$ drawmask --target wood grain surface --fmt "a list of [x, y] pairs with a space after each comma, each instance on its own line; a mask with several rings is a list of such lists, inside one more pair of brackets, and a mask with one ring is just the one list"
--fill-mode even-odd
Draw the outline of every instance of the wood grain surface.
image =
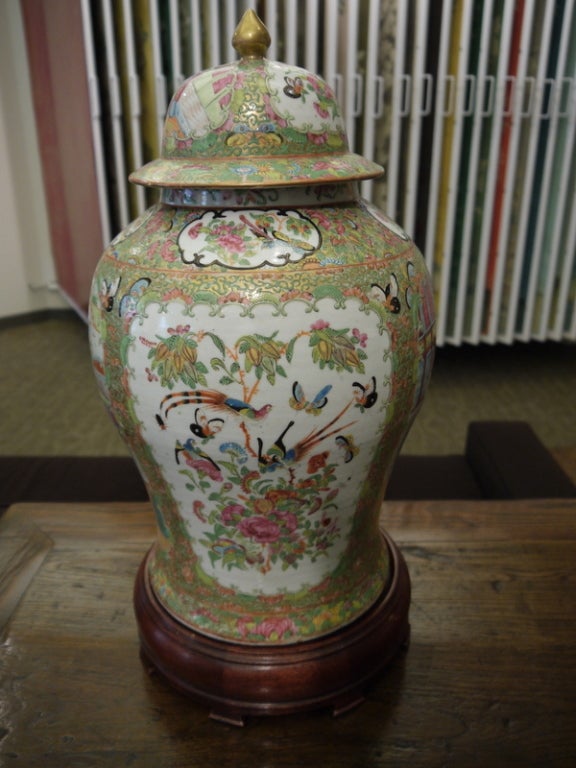
[[382, 521], [406, 557], [412, 583], [411, 646], [372, 687], [364, 704], [343, 717], [333, 718], [329, 712], [252, 719], [243, 730], [210, 720], [205, 709], [175, 692], [157, 677], [149, 676], [141, 663], [132, 600], [134, 577], [156, 531], [149, 505], [16, 505], [0, 523], [0, 614], [4, 627], [0, 653], [0, 766], [156, 766], [235, 766], [359, 766], [576, 766], [576, 501], [472, 502], [397, 503], [384, 505]]

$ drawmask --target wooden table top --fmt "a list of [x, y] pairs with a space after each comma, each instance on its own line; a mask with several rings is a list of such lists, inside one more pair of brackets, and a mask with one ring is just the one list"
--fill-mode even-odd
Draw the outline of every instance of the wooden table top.
[[336, 720], [328, 712], [251, 720], [244, 730], [212, 721], [202, 707], [177, 694], [156, 677], [148, 677], [141, 663], [131, 599], [136, 570], [155, 534], [152, 510], [145, 504], [72, 505], [23, 504], [12, 507], [0, 522], [0, 765], [70, 766], [217, 766], [221, 768], [249, 766], [459, 766], [576, 766], [576, 501], [563, 501], [391, 503], [384, 506], [383, 523], [405, 555], [412, 580], [411, 644], [369, 691], [366, 703]]

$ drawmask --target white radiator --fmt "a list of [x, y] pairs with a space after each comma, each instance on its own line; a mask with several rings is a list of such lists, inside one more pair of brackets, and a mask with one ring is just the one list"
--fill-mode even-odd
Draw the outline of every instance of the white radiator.
[[350, 142], [356, 151], [381, 163], [387, 170], [382, 180], [363, 183], [361, 190], [407, 230], [423, 252], [435, 282], [438, 344], [576, 339], [576, 0], [280, 0], [209, 2], [205, 0], [82, 0], [102, 221], [107, 240], [150, 203], [149, 193], [126, 184], [127, 173], [159, 154], [164, 114], [170, 97], [185, 77], [236, 57], [229, 40], [244, 9], [254, 7], [272, 32], [270, 57], [317, 71], [335, 88], [344, 112]]

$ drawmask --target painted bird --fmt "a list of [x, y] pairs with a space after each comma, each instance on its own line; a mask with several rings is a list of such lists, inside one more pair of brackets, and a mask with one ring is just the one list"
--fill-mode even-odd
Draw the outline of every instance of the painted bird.
[[221, 430], [224, 423], [224, 419], [217, 417], [208, 419], [205, 414], [200, 411], [200, 407], [195, 409], [194, 418], [194, 422], [190, 424], [190, 431], [197, 437], [204, 439], [208, 439], [212, 437]]
[[262, 471], [272, 471], [279, 466], [285, 466], [297, 462], [303, 458], [321, 442], [343, 430], [352, 426], [356, 422], [349, 422], [348, 424], [331, 429], [351, 405], [349, 404], [324, 427], [314, 430], [288, 450], [284, 443], [284, 439], [290, 428], [294, 425], [294, 421], [290, 421], [287, 426], [269, 449], [263, 453], [263, 443], [261, 439], [257, 438], [258, 448], [258, 461]]
[[179, 440], [176, 444], [174, 453], [176, 462], [178, 465], [182, 456], [187, 463], [198, 461], [205, 462], [213, 467], [217, 472], [221, 471], [219, 465], [205, 452], [197, 446], [192, 438], [188, 438], [183, 444]]
[[170, 411], [177, 407], [190, 404], [202, 404], [222, 412], [228, 412], [247, 419], [256, 420], [263, 419], [270, 411], [273, 405], [267, 404], [258, 409], [241, 400], [229, 397], [223, 393], [215, 390], [208, 390], [200, 389], [183, 391], [166, 395], [160, 403], [160, 413], [156, 415], [156, 419], [161, 428], [165, 430], [165, 422]]

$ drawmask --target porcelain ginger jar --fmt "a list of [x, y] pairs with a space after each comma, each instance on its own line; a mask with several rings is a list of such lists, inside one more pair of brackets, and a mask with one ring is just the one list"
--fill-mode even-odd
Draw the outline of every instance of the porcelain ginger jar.
[[[349, 151], [342, 118], [332, 90], [322, 79], [302, 69], [267, 60], [267, 29], [248, 11], [234, 35], [239, 61], [194, 75], [174, 94], [166, 118], [161, 157], [133, 174], [131, 181], [161, 188], [161, 199], [114, 239], [101, 258], [94, 277], [90, 308], [90, 336], [93, 364], [104, 401], [145, 480], [157, 522], [157, 539], [143, 562], [137, 590], [146, 607], [137, 609], [145, 655], [178, 686], [208, 701], [227, 700], [231, 709], [276, 711], [270, 699], [270, 665], [287, 665], [285, 654], [318, 647], [359, 622], [387, 597], [399, 567], [396, 548], [379, 530], [380, 508], [391, 467], [423, 399], [433, 358], [433, 315], [430, 281], [422, 257], [407, 235], [381, 212], [359, 197], [358, 181], [381, 174], [382, 168]], [[250, 656], [249, 674], [264, 674], [256, 660], [267, 654], [267, 681], [249, 705], [244, 695], [212, 690], [194, 653], [203, 642], [209, 648], [203, 659], [232, 651]], [[337, 695], [304, 685], [291, 699], [309, 702]]]

